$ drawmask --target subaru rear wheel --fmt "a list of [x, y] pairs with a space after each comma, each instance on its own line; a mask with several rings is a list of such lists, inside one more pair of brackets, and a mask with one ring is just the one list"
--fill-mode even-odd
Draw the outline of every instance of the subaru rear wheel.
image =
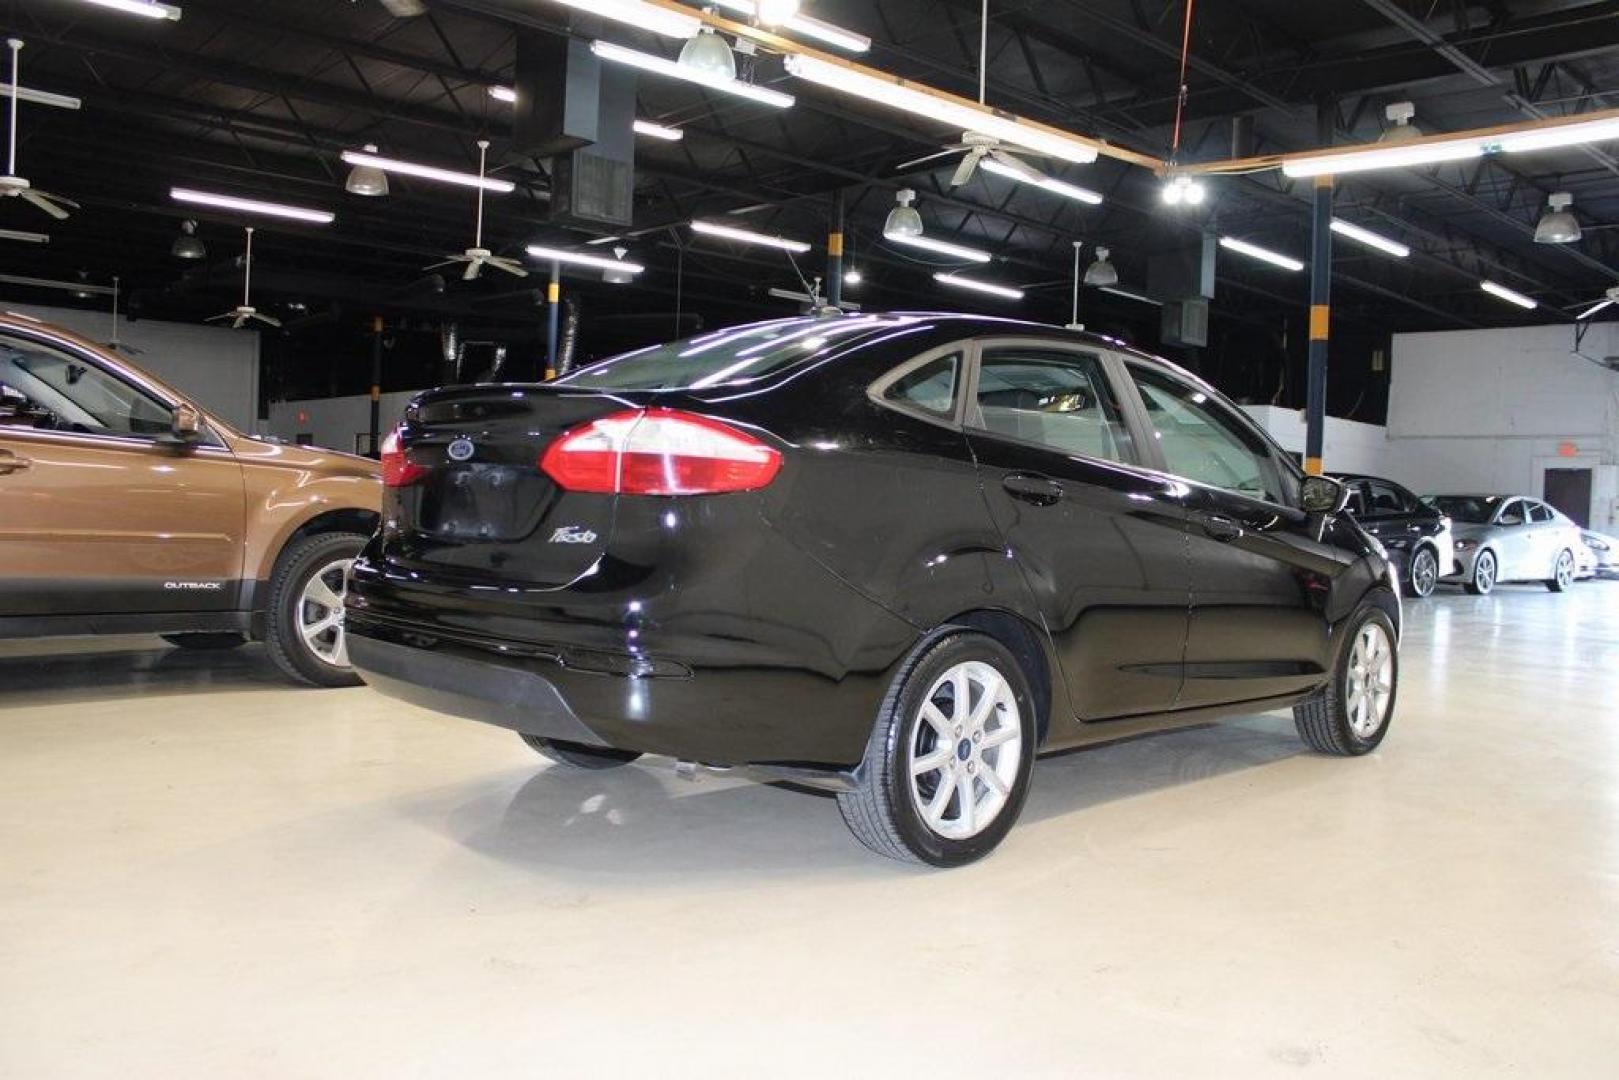
[[1013, 827], [1027, 796], [1035, 749], [1034, 703], [1024, 671], [1006, 648], [986, 635], [963, 631], [926, 646], [896, 676], [882, 707], [867, 751], [858, 789], [838, 796], [844, 820], [862, 844], [888, 857], [943, 867], [963, 865], [990, 853]]

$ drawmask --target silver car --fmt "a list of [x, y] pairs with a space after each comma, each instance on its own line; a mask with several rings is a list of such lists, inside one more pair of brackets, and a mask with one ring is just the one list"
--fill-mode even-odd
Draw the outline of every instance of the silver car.
[[1589, 563], [1582, 559], [1582, 564], [1586, 564], [1592, 576], [1604, 578], [1619, 578], [1619, 539], [1585, 529], [1582, 533], [1582, 539], [1589, 554]]
[[1494, 495], [1431, 495], [1424, 500], [1449, 517], [1453, 524], [1455, 562], [1442, 581], [1463, 585], [1471, 594], [1488, 595], [1498, 583], [1514, 581], [1542, 581], [1551, 590], [1562, 593], [1574, 583], [1582, 540], [1579, 527], [1559, 511], [1534, 498]]

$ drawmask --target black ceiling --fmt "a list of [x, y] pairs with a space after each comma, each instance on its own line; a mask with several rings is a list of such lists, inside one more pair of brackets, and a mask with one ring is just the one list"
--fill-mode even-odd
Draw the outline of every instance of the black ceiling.
[[[257, 281], [267, 308], [293, 302], [358, 320], [374, 311], [534, 322], [537, 276], [410, 292], [428, 264], [471, 243], [472, 199], [467, 190], [395, 177], [393, 196], [375, 201], [345, 194], [340, 151], [373, 142], [397, 156], [469, 168], [479, 136], [493, 139], [492, 160], [519, 191], [490, 203], [490, 247], [516, 255], [524, 242], [579, 243], [591, 237], [547, 223], [548, 163], [510, 154], [510, 113], [485, 87], [511, 81], [518, 26], [570, 31], [570, 9], [542, 0], [426, 0], [427, 15], [395, 19], [378, 0], [184, 0], [178, 23], [130, 18], [74, 0], [0, 0], [7, 32], [25, 39], [23, 85], [81, 96], [81, 112], [23, 104], [20, 172], [37, 186], [79, 200], [84, 210], [58, 225], [16, 199], [0, 202], [0, 227], [50, 231], [49, 247], [0, 246], [7, 272], [54, 278], [117, 275], [144, 311], [196, 319], [234, 303], [241, 218], [180, 208], [166, 194], [174, 183], [335, 208], [340, 220], [329, 229], [259, 220]], [[995, 278], [1030, 289], [1017, 314], [1066, 322], [1072, 242], [1110, 246], [1127, 288], [1144, 286], [1148, 257], [1212, 230], [1305, 255], [1309, 189], [1274, 172], [1212, 178], [1209, 202], [1197, 211], [1166, 212], [1150, 172], [1109, 160], [1051, 171], [1107, 195], [1102, 207], [1083, 206], [989, 175], [951, 192], [949, 161], [926, 173], [898, 169], [958, 134], [793, 83], [798, 106], [780, 112], [646, 76], [638, 89], [641, 115], [685, 128], [683, 143], [638, 142], [636, 219], [629, 246], [652, 270], [633, 288], [576, 283], [597, 313], [663, 319], [678, 308], [717, 321], [787, 309], [763, 291], [797, 284], [785, 258], [698, 239], [681, 226], [692, 218], [752, 208], [750, 223], [810, 239], [824, 238], [833, 193], [848, 197], [854, 257], [866, 275], [857, 297], [874, 307], [1007, 306], [941, 292], [927, 268], [880, 242], [881, 224], [899, 187], [919, 188], [930, 231], [992, 248]], [[1236, 118], [1249, 118], [1257, 153], [1313, 147], [1321, 115], [1331, 115], [1338, 143], [1376, 139], [1386, 103], [1411, 99], [1428, 134], [1619, 105], [1619, 4], [1512, 0], [1482, 3], [1400, 0], [1203, 0], [1195, 9], [1183, 162], [1228, 157]], [[1403, 261], [1339, 243], [1335, 260], [1334, 315], [1349, 334], [1565, 320], [1619, 278], [1619, 160], [1599, 150], [1573, 150], [1347, 177], [1338, 187], [1336, 214], [1406, 240], [1416, 253]], [[990, 103], [1164, 157], [1178, 88], [1181, 0], [992, 0]], [[966, 94], [976, 93], [978, 0], [806, 0], [806, 10], [874, 38], [866, 63]], [[1221, 259], [1215, 319], [1264, 326], [1299, 325], [1307, 277], [1230, 257]], [[1533, 228], [1549, 192], [1572, 191], [1586, 239], [1564, 247], [1533, 244]], [[1086, 296], [1087, 318], [1154, 343], [1156, 310], [1098, 293]], [[211, 256], [201, 267], [169, 256], [180, 219], [197, 217]], [[668, 42], [575, 16], [571, 31], [673, 53]], [[1540, 298], [1542, 310], [1526, 314], [1478, 291], [1488, 277]], [[758, 78], [792, 84], [775, 60], [761, 61]], [[819, 252], [800, 261], [806, 275], [819, 272]]]

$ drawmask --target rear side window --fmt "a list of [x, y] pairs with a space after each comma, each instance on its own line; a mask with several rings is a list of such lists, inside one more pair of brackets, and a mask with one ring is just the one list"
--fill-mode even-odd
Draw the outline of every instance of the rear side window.
[[929, 361], [900, 376], [887, 386], [882, 395], [885, 401], [943, 417], [953, 417], [963, 358], [958, 353]]
[[1380, 517], [1398, 516], [1409, 512], [1410, 508], [1398, 489], [1388, 483], [1374, 482], [1368, 485], [1370, 493], [1369, 513], [1373, 516]]
[[1192, 481], [1284, 505], [1290, 505], [1284, 473], [1266, 443], [1243, 426], [1215, 400], [1195, 386], [1161, 372], [1131, 365], [1130, 371], [1138, 387], [1169, 471]]
[[1036, 444], [1064, 453], [1124, 463], [1135, 461], [1134, 451], [1117, 401], [1096, 355], [1050, 350], [991, 347], [982, 352], [972, 425], [996, 435]]

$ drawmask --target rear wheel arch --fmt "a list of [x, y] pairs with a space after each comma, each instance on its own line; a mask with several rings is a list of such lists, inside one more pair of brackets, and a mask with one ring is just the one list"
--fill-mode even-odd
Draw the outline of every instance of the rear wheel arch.
[[1037, 739], [1043, 743], [1047, 734], [1054, 706], [1055, 687], [1053, 661], [1040, 630], [1023, 617], [998, 609], [974, 609], [946, 619], [934, 636], [938, 636], [955, 629], [970, 629], [986, 634], [1008, 649], [1018, 662], [1028, 680], [1035, 699], [1037, 712], [1036, 721]]

